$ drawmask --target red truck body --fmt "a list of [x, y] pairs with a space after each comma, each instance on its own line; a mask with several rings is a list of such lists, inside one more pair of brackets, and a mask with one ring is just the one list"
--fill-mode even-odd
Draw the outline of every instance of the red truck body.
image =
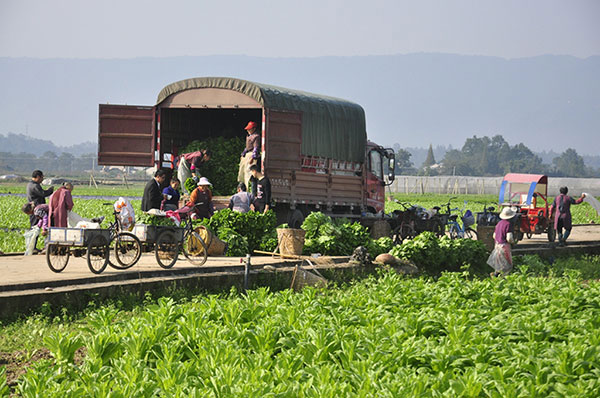
[[344, 100], [229, 78], [200, 78], [181, 81], [164, 87], [155, 106], [99, 105], [99, 138], [98, 161], [100, 165], [141, 166], [173, 169], [179, 150], [191, 142], [211, 136], [245, 136], [244, 125], [251, 120], [258, 122], [262, 136], [261, 155], [262, 169], [271, 181], [274, 207], [280, 221], [297, 227], [310, 211], [320, 210], [333, 216], [357, 218], [366, 213], [378, 213], [384, 209], [385, 166], [388, 159], [393, 163], [393, 152], [367, 140], [364, 128], [364, 112], [360, 106]]

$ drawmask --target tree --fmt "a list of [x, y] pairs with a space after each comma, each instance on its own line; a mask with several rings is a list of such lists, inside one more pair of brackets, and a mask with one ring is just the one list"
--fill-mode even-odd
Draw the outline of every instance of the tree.
[[45, 151], [42, 156], [43, 158], [52, 159], [56, 159], [57, 157], [56, 153], [52, 151]]
[[553, 159], [553, 164], [555, 168], [557, 173], [562, 176], [571, 177], [584, 177], [588, 175], [588, 173], [583, 159], [573, 148], [569, 148], [559, 156]]
[[424, 168], [430, 167], [436, 163], [432, 147], [432, 146], [430, 143], [428, 151], [427, 156], [422, 166]]
[[404, 149], [400, 148], [396, 151], [395, 157], [396, 163], [396, 167], [400, 170], [410, 168], [414, 165], [410, 159], [412, 155], [411, 153]]

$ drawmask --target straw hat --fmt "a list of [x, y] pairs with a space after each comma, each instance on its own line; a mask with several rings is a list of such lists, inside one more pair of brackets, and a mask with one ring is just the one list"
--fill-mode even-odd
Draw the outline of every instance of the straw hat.
[[199, 183], [198, 181], [197, 186], [201, 186], [212, 185], [206, 177], [202, 177], [199, 179]]
[[502, 219], [507, 220], [512, 218], [516, 215], [516, 211], [512, 208], [510, 207], [504, 207], [499, 216]]

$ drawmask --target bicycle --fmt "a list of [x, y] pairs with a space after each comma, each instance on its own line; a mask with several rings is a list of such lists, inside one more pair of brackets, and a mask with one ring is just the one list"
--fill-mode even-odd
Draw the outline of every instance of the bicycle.
[[183, 227], [171, 227], [161, 228], [164, 230], [158, 233], [154, 246], [155, 256], [157, 262], [162, 268], [167, 269], [173, 267], [177, 260], [180, 250], [184, 255], [193, 265], [201, 266], [206, 263], [208, 255], [206, 244], [203, 239], [194, 228], [190, 213], [194, 210], [195, 206], [187, 213], [180, 213], [183, 223]]
[[397, 227], [393, 230], [394, 244], [400, 244], [406, 239], [411, 239], [423, 232], [428, 231], [433, 232], [439, 237], [444, 234], [445, 226], [447, 221], [443, 214], [436, 213], [432, 214], [421, 207], [402, 202], [396, 202], [403, 207], [404, 211], [394, 211], [394, 215], [397, 219]]
[[[115, 263], [109, 258], [108, 263], [111, 267], [120, 270], [122, 270], [130, 268], [138, 262], [141, 257], [142, 249], [140, 240], [132, 233], [128, 231], [124, 231], [119, 216], [119, 212], [113, 209], [114, 221], [106, 228], [110, 231], [109, 246], [111, 246], [114, 240], [114, 245], [113, 247], [117, 263]], [[103, 205], [112, 205], [112, 203], [103, 203]]]
[[[455, 208], [450, 208], [451, 201], [457, 198], [451, 198], [445, 206], [447, 210], [448, 222], [447, 224], [448, 228], [448, 234], [451, 239], [470, 239], [477, 240], [478, 238], [477, 232], [473, 229], [469, 227], [475, 223], [474, 217], [470, 209], [463, 213], [464, 209], [468, 201], [464, 201], [463, 209]], [[459, 211], [461, 216], [462, 227], [458, 221], [459, 214], [452, 214], [453, 211]]]

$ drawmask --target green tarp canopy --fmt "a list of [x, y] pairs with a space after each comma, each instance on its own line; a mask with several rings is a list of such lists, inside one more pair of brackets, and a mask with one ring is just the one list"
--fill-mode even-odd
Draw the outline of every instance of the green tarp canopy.
[[232, 90], [243, 94], [254, 99], [265, 108], [286, 111], [298, 111], [302, 113], [302, 154], [310, 156], [319, 156], [341, 160], [362, 162], [364, 157], [366, 138], [366, 128], [364, 110], [360, 105], [342, 99], [258, 83], [233, 78], [215, 77], [205, 77], [188, 79], [173, 83], [163, 88], [158, 96], [157, 105], [172, 95], [185, 90], [208, 88]]

